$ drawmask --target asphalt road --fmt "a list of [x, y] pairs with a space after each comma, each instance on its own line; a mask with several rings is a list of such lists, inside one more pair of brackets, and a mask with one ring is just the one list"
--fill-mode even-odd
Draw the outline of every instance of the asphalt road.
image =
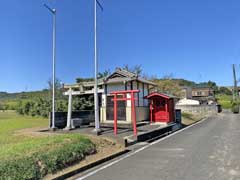
[[144, 148], [133, 154], [116, 161], [110, 164], [109, 163], [96, 168], [75, 179], [82, 180], [84, 179], [89, 180], [235, 180], [240, 179], [240, 116], [225, 112], [208, 119], [200, 123], [161, 141], [156, 142], [144, 149]]

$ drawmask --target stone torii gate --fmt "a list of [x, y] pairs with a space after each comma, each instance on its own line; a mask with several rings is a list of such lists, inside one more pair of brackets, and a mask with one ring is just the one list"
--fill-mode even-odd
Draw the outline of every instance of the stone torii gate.
[[[65, 130], [69, 130], [73, 128], [74, 128], [71, 121], [72, 117], [72, 102], [73, 96], [88, 94], [93, 94], [93, 88], [92, 90], [84, 91], [74, 91], [72, 87], [70, 87], [67, 92], [64, 93], [64, 95], [68, 95], [68, 105], [67, 120], [67, 124], [65, 128], [63, 129]], [[98, 93], [103, 93], [104, 90], [103, 89], [99, 89], [98, 87]]]

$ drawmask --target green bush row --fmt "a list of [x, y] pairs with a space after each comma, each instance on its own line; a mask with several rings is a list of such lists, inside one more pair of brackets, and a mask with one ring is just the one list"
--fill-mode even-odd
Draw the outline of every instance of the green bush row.
[[36, 180], [41, 179], [48, 174], [52, 174], [62, 169], [82, 160], [86, 155], [92, 154], [96, 152], [96, 148], [94, 144], [88, 139], [81, 139], [80, 142], [66, 144], [66, 145], [55, 149], [43, 152], [39, 152], [29, 155], [25, 155], [21, 157], [13, 158], [1, 161], [0, 164], [0, 180], [8, 180], [12, 179], [17, 180]]
[[[48, 98], [37, 97], [32, 99], [19, 100], [18, 104], [16, 109], [19, 114], [24, 115], [37, 116], [48, 117], [49, 113], [51, 110], [52, 101]], [[87, 97], [80, 97], [74, 98], [73, 103], [73, 110], [88, 110], [93, 109], [93, 97], [91, 96]], [[68, 107], [68, 102], [66, 98], [61, 98], [63, 99], [57, 99], [56, 102], [56, 111], [61, 112], [66, 112]]]
[[[51, 100], [50, 100], [46, 98], [33, 98], [35, 99], [21, 100], [20, 100], [18, 104], [17, 111], [19, 114], [24, 115], [37, 116], [48, 117], [49, 111], [50, 113], [51, 105]], [[65, 100], [57, 100], [56, 103], [56, 110], [59, 111], [66, 111], [67, 109], [67, 101]]]

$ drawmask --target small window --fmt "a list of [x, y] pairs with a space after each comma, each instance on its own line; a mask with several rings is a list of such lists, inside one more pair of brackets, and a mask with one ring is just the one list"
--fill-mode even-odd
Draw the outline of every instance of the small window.
[[197, 91], [197, 95], [200, 96], [202, 95], [202, 92], [201, 91]]
[[157, 104], [154, 104], [158, 107], [160, 107], [160, 103], [161, 104], [159, 100], [158, 99], [155, 103]]
[[156, 107], [165, 107], [166, 102], [164, 101], [166, 100], [156, 100], [155, 104], [156, 102]]

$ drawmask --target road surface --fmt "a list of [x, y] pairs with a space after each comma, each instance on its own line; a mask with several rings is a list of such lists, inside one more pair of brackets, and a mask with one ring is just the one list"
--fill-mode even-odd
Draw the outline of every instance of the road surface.
[[240, 116], [229, 112], [225, 112], [208, 119], [187, 129], [160, 141], [155, 142], [131, 154], [109, 163], [100, 166], [90, 171], [75, 177], [75, 179], [82, 180], [235, 180], [240, 179]]

